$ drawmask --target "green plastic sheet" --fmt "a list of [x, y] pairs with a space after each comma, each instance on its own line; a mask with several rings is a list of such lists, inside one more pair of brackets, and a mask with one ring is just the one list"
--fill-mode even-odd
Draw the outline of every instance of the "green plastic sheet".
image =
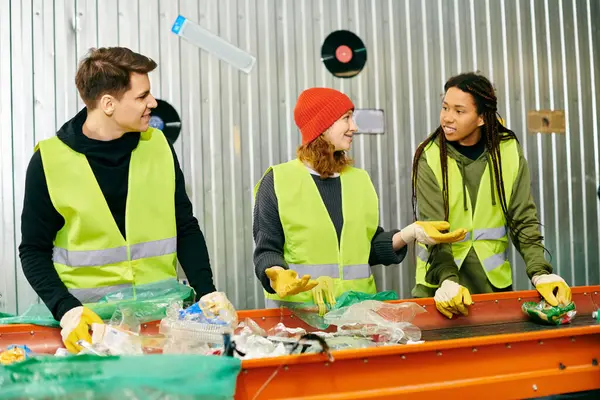
[[95, 399], [206, 399], [213, 400], [234, 399], [237, 377], [241, 368], [241, 361], [235, 358], [197, 355], [154, 355], [110, 357], [102, 357], [90, 355], [63, 357], [35, 357], [22, 362], [0, 368], [0, 399]]
[[[104, 320], [110, 320], [116, 311], [126, 309], [133, 313], [141, 323], [159, 320], [165, 317], [167, 307], [174, 302], [191, 303], [194, 297], [194, 292], [192, 288], [175, 280], [167, 280], [159, 282], [118, 291], [109, 294], [96, 303], [85, 304]], [[33, 304], [23, 314], [19, 315], [0, 314], [0, 325], [9, 324], [30, 324], [53, 327], [59, 327], [59, 322], [54, 319], [49, 309], [43, 304]]]
[[[356, 291], [348, 291], [343, 293], [336, 299], [336, 303], [329, 311], [336, 310], [343, 307], [347, 307], [360, 302], [368, 300], [383, 301], [397, 300], [398, 296], [396, 292], [392, 291], [385, 291], [374, 294], [369, 294]], [[280, 306], [286, 307], [291, 310], [293, 314], [312, 327], [323, 330], [328, 328], [329, 324], [325, 323], [324, 318], [318, 315], [316, 307], [313, 303], [305, 303], [279, 302]]]

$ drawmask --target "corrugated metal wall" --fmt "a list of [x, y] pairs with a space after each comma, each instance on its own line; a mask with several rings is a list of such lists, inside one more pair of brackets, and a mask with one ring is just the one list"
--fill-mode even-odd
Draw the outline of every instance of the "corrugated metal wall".
[[[599, 181], [598, 102], [600, 1], [592, 0], [427, 0], [328, 0], [216, 0], [206, 1], [184, 0], [54, 0], [0, 1], [0, 211], [1, 226], [0, 259], [0, 310], [20, 312], [37, 299], [23, 276], [15, 249], [20, 240], [20, 216], [26, 168], [35, 142], [52, 134], [82, 106], [73, 83], [77, 62], [91, 46], [124, 45], [154, 58], [160, 66], [151, 76], [154, 96], [167, 100], [180, 111], [184, 123], [182, 137], [175, 143], [198, 219], [207, 238], [217, 284], [242, 309], [262, 306], [262, 293], [253, 274], [251, 220], [253, 186], [269, 165], [292, 159], [300, 138], [293, 121], [293, 107], [299, 91], [314, 85], [334, 87], [349, 94], [358, 107], [384, 108], [386, 115], [386, 135], [358, 137], [352, 150], [358, 166], [368, 170], [380, 195], [381, 221], [385, 228], [401, 227], [411, 222], [410, 193], [411, 156], [418, 143], [437, 126], [443, 82], [460, 71], [479, 70], [496, 82], [501, 112], [510, 127], [518, 133], [530, 163], [533, 191], [544, 226], [547, 244], [558, 272], [572, 285], [600, 283], [599, 204], [595, 193]], [[257, 65], [250, 75], [240, 73], [170, 33], [170, 26], [180, 13], [257, 56]], [[320, 62], [320, 46], [329, 31], [351, 29], [363, 39], [368, 51], [367, 68], [353, 80], [334, 79]], [[568, 117], [567, 134], [526, 135], [527, 109], [565, 109]], [[412, 257], [401, 265], [375, 268], [379, 289], [394, 289], [407, 298], [415, 275]], [[529, 287], [519, 255], [510, 255], [515, 264], [517, 289]]]

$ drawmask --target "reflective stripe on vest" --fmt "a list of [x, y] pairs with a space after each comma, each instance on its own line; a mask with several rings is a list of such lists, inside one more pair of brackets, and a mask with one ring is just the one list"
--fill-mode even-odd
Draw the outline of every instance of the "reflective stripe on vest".
[[[332, 277], [334, 282], [334, 294], [337, 298], [343, 293], [351, 290], [373, 294], [377, 292], [368, 262], [372, 240], [378, 225], [379, 215], [377, 194], [366, 171], [350, 167], [344, 170], [340, 175], [342, 194], [342, 211], [344, 224], [342, 228], [341, 241], [339, 241], [336, 231], [313, 178], [307, 168], [298, 159], [270, 168], [273, 172], [275, 194], [278, 200], [279, 214], [285, 237], [284, 250], [284, 258], [290, 268], [296, 271], [299, 276], [309, 275], [313, 278], [324, 276]], [[305, 292], [282, 299], [265, 291], [266, 299], [290, 302], [313, 303], [312, 291]], [[255, 195], [260, 186], [260, 181], [255, 188]]]
[[289, 269], [296, 271], [299, 277], [306, 275], [310, 275], [312, 279], [324, 276], [346, 280], [363, 279], [369, 278], [371, 275], [371, 267], [367, 264], [347, 265], [343, 266], [343, 277], [340, 277], [340, 269], [338, 264], [327, 264], [307, 265], [289, 264]]
[[[489, 280], [496, 288], [503, 288], [509, 286], [512, 282], [512, 272], [507, 258], [508, 234], [506, 223], [501, 207], [495, 184], [491, 182], [490, 164], [488, 163], [483, 171], [477, 195], [476, 207], [473, 212], [469, 194], [464, 192], [463, 178], [456, 162], [453, 158], [448, 157], [449, 213], [449, 221], [452, 230], [462, 228], [467, 229], [468, 233], [466, 238], [460, 242], [452, 244], [452, 250], [456, 265], [460, 268], [471, 248], [474, 249]], [[501, 141], [500, 147], [502, 160], [502, 175], [507, 202], [509, 206], [512, 193], [512, 189], [517, 176], [519, 165], [519, 152], [516, 140]], [[435, 175], [441, 189], [442, 185], [440, 154], [437, 142], [432, 142], [425, 150], [427, 161]], [[416, 250], [417, 260], [417, 283], [430, 287], [437, 287], [425, 281], [426, 270], [430, 267], [427, 263], [429, 254], [425, 246], [419, 245]], [[496, 203], [494, 206], [491, 198], [495, 198]], [[494, 191], [493, 195], [490, 189], [493, 185]], [[467, 206], [465, 211], [465, 200]]]
[[181, 293], [180, 290], [181, 285], [176, 278], [172, 278], [147, 284], [139, 285], [125, 284], [92, 288], [68, 289], [68, 291], [83, 303], [93, 303], [102, 300], [102, 302], [111, 302], [123, 300], [126, 301], [137, 299], [155, 299], [162, 296], [175, 293]]
[[[127, 246], [121, 246], [121, 247], [102, 250], [80, 251], [70, 251], [64, 248], [54, 247], [53, 252], [53, 262], [72, 267], [83, 267], [98, 266], [128, 261], [127, 250]], [[131, 246], [131, 260], [167, 255], [176, 253], [177, 249], [177, 237], [143, 243], [139, 243]]]
[[122, 284], [120, 285], [106, 286], [95, 288], [81, 288], [77, 289], [73, 288], [67, 290], [75, 297], [82, 302], [87, 303], [93, 303], [97, 302], [107, 295], [116, 292], [128, 289], [134, 286], [131, 284]]
[[141, 134], [137, 147], [132, 151], [129, 169], [127, 199], [125, 214], [125, 238], [120, 232], [85, 155], [72, 150], [56, 136], [40, 142], [38, 146], [41, 156], [51, 201], [55, 209], [64, 219], [65, 223], [54, 239], [53, 262], [59, 276], [67, 288], [83, 302], [93, 302], [115, 288], [128, 288], [176, 278], [176, 265], [177, 235], [174, 198], [175, 188], [175, 172], [173, 155], [166, 139], [160, 130], [150, 128]]
[[487, 258], [481, 261], [483, 266], [488, 273], [503, 265], [508, 259], [508, 251], [501, 252], [503, 253], [494, 254]]

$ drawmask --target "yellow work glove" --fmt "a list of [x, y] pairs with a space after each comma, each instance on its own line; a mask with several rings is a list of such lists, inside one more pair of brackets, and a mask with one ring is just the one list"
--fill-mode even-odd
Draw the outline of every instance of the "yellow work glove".
[[294, 295], [303, 292], [308, 291], [317, 286], [317, 282], [311, 279], [310, 275], [305, 275], [299, 279], [296, 271], [291, 270], [279, 269], [282, 267], [271, 267], [265, 271], [271, 282], [271, 286], [278, 296], [282, 298], [290, 295]]
[[[553, 274], [546, 274], [544, 275], [537, 275], [532, 278], [532, 282], [536, 289], [549, 305], [554, 306], [563, 305], [567, 305], [571, 303], [572, 296], [570, 287], [567, 284], [560, 276]], [[556, 289], [556, 294], [554, 293]]]
[[83, 349], [76, 342], [83, 339], [92, 345], [92, 340], [89, 331], [93, 323], [103, 324], [102, 319], [96, 314], [88, 308], [83, 306], [79, 306], [72, 309], [65, 313], [60, 322], [62, 340], [67, 350], [72, 353], [78, 353]]
[[434, 298], [437, 310], [451, 320], [454, 314], [459, 314], [468, 315], [468, 311], [467, 307], [473, 303], [468, 289], [450, 280], [445, 280], [440, 287], [436, 290]]
[[400, 230], [400, 236], [405, 243], [409, 244], [416, 240], [418, 242], [427, 245], [433, 245], [441, 243], [452, 243], [461, 241], [466, 237], [467, 231], [464, 229], [458, 229], [448, 233], [442, 233], [439, 231], [445, 231], [450, 229], [450, 224], [445, 221], [418, 221]]
[[319, 312], [319, 316], [323, 316], [327, 311], [327, 307], [324, 302], [324, 298], [331, 308], [336, 304], [336, 301], [334, 293], [334, 283], [332, 277], [323, 276], [316, 279], [318, 285], [312, 289], [313, 299], [314, 303], [318, 306]]

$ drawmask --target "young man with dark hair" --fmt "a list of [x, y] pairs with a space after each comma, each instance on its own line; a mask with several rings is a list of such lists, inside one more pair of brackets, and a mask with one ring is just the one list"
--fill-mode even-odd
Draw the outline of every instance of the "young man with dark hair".
[[138, 291], [158, 282], [176, 279], [176, 264], [178, 259], [198, 297], [215, 291], [206, 243], [185, 190], [184, 177], [173, 149], [161, 131], [149, 127], [150, 111], [158, 105], [151, 93], [148, 75], [158, 65], [149, 58], [125, 48], [94, 48], [80, 63], [75, 80], [78, 91], [86, 106], [72, 119], [64, 124], [54, 137], [40, 142], [30, 161], [26, 177], [24, 204], [22, 214], [22, 240], [19, 251], [24, 273], [33, 288], [61, 324], [63, 340], [69, 350], [76, 353], [80, 348], [76, 343], [79, 339], [90, 340], [88, 329], [92, 322], [101, 323], [100, 318], [83, 304], [94, 303], [111, 293], [133, 287]]

